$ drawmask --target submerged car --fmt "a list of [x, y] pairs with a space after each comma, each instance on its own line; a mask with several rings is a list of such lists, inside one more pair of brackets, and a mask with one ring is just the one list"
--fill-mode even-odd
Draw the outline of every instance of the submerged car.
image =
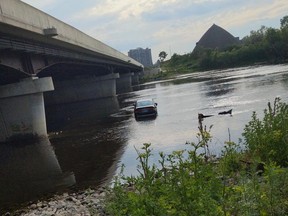
[[134, 115], [136, 120], [143, 117], [156, 117], [158, 113], [157, 112], [157, 103], [155, 103], [153, 99], [140, 99], [142, 100], [138, 100], [134, 105]]

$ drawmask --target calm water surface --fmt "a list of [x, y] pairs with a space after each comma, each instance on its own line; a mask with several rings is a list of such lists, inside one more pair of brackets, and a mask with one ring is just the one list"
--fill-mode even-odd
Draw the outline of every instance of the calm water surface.
[[[211, 132], [213, 138], [209, 148], [212, 153], [216, 154], [220, 153], [224, 142], [229, 140], [229, 135], [228, 130], [229, 128], [231, 140], [238, 143], [245, 125], [251, 118], [252, 112], [256, 111], [261, 118], [263, 113], [263, 109], [267, 107], [268, 101], [273, 102], [276, 97], [281, 97], [282, 101], [288, 103], [288, 65], [280, 65], [276, 66], [269, 66], [242, 68], [220, 71], [212, 71], [181, 76], [177, 79], [165, 82], [156, 83], [152, 83], [144, 87], [144, 89], [126, 95], [125, 101], [127, 105], [122, 108], [127, 112], [132, 110], [131, 105], [133, 101], [143, 97], [154, 98], [158, 104], [158, 109], [159, 115], [156, 120], [136, 122], [132, 115], [125, 123], [127, 142], [125, 151], [120, 161], [126, 165], [126, 174], [137, 174], [135, 167], [135, 159], [137, 156], [134, 147], [138, 149], [145, 143], [151, 143], [156, 154], [160, 151], [168, 153], [181, 148], [187, 148], [186, 142], [197, 142], [196, 135], [198, 131], [198, 113], [202, 113], [206, 115], [215, 115], [209, 118], [205, 118], [204, 124], [208, 126], [213, 125]], [[218, 112], [229, 110], [233, 109], [233, 115], [218, 116]]]
[[[16, 201], [12, 198], [18, 197], [18, 201], [28, 200], [45, 192], [59, 190], [73, 184], [80, 188], [98, 185], [111, 179], [118, 172], [121, 164], [125, 165], [125, 174], [136, 174], [137, 156], [135, 149], [140, 149], [144, 143], [151, 143], [155, 156], [160, 151], [167, 153], [187, 147], [186, 142], [196, 141], [196, 134], [198, 130], [198, 113], [214, 116], [204, 119], [204, 124], [208, 126], [213, 125], [211, 132], [213, 137], [210, 147], [210, 151], [215, 154], [219, 154], [224, 143], [229, 137], [228, 128], [232, 140], [238, 142], [244, 126], [251, 118], [252, 112], [256, 111], [261, 116], [269, 101], [273, 102], [276, 97], [281, 97], [282, 101], [288, 103], [288, 65], [240, 68], [228, 70], [203, 72], [180, 76], [176, 79], [159, 82], [154, 82], [138, 87], [133, 92], [121, 95], [116, 98], [103, 99], [99, 101], [88, 101], [81, 103], [46, 108], [46, 116], [50, 133], [49, 139], [34, 143], [10, 145], [1, 145], [0, 170], [2, 174], [0, 178], [0, 203]], [[133, 114], [133, 103], [139, 98], [154, 98], [158, 105], [158, 116], [155, 120], [135, 121]], [[233, 115], [218, 116], [218, 112], [229, 110], [233, 108]], [[33, 193], [28, 191], [37, 188]], [[42, 190], [43, 185], [49, 185]], [[13, 196], [7, 196], [12, 191]], [[153, 158], [157, 162], [157, 155]], [[24, 191], [22, 187], [27, 187]]]

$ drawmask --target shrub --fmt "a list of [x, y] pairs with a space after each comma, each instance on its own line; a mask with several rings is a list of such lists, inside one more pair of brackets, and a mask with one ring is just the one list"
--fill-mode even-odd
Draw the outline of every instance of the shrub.
[[143, 153], [138, 152], [138, 159], [140, 163], [138, 169], [140, 175], [135, 177], [127, 177], [123, 176], [116, 179], [111, 193], [107, 196], [106, 207], [108, 212], [113, 215], [184, 215], [223, 215], [221, 208], [218, 207], [221, 200], [222, 189], [223, 185], [212, 162], [208, 162], [204, 154], [197, 154], [197, 151], [205, 145], [202, 141], [197, 144], [191, 143], [192, 150], [186, 150], [176, 151], [171, 154], [167, 155], [159, 153], [160, 158], [159, 162], [159, 166], [154, 165], [149, 165], [149, 159], [152, 155], [151, 153], [150, 144], [144, 144], [143, 149]]
[[243, 135], [246, 147], [253, 157], [258, 159], [265, 163], [276, 162], [277, 165], [286, 166], [288, 165], [288, 105], [280, 101], [280, 98], [276, 98], [272, 108], [270, 103], [268, 103], [268, 108], [264, 110], [264, 116], [262, 120], [257, 117], [256, 111], [252, 115], [252, 120], [245, 126]]
[[[139, 175], [127, 177], [122, 174], [116, 176], [112, 187], [108, 190], [105, 202], [105, 208], [108, 213], [114, 216], [128, 215], [143, 216], [149, 215], [160, 216], [212, 215], [227, 216], [274, 215], [281, 216], [287, 215], [288, 209], [288, 169], [280, 166], [287, 164], [287, 143], [285, 139], [287, 135], [287, 105], [276, 98], [273, 108], [268, 103], [268, 108], [264, 112], [264, 117], [262, 121], [257, 118], [256, 113], [252, 114], [252, 120], [245, 126], [244, 134], [247, 151], [240, 151], [240, 146], [230, 141], [226, 142], [220, 158], [217, 159], [209, 153], [208, 145], [211, 141], [210, 131], [199, 125], [198, 143], [189, 143], [189, 149], [177, 151], [167, 155], [160, 152], [159, 164], [150, 164], [149, 159], [153, 156], [150, 144], [144, 144], [141, 151], [136, 150], [138, 154], [138, 167]], [[258, 172], [257, 160], [265, 165], [262, 172]]]

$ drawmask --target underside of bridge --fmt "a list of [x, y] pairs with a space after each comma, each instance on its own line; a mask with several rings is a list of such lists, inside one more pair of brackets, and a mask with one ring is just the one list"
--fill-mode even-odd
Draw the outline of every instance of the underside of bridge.
[[16, 69], [2, 64], [0, 64], [0, 85], [5, 85], [18, 82], [23, 79], [30, 77], [31, 77], [31, 75], [22, 71]]
[[38, 77], [49, 77], [49, 76], [53, 77], [53, 80], [64, 80], [75, 79], [75, 77], [84, 76], [88, 77], [93, 76], [101, 76], [106, 75], [110, 73], [112, 73], [111, 68], [109, 71], [109, 67], [103, 65], [89, 64], [80, 63], [66, 62], [59, 62], [61, 63], [56, 63], [51, 65], [44, 68], [39, 72], [37, 74]]
[[[113, 97], [117, 95], [116, 89], [124, 90], [126, 87], [131, 88], [131, 75], [135, 72], [141, 72], [143, 68], [141, 64], [108, 46], [61, 22], [48, 15], [22, 4], [21, 1], [5, 1], [5, 7], [1, 8], [0, 13], [2, 19], [0, 19], [0, 142], [5, 141], [15, 136], [28, 134], [47, 135], [45, 113], [45, 106], [56, 104], [71, 103], [81, 101]], [[46, 35], [44, 31], [47, 26], [45, 25], [46, 21], [54, 23], [58, 25], [59, 35]], [[18, 17], [18, 13], [13, 13], [15, 9], [22, 11], [23, 8], [38, 16], [36, 20], [29, 13], [29, 18], [23, 17]], [[30, 25], [30, 20], [33, 24], [40, 22], [40, 26]], [[119, 86], [116, 87], [116, 79]], [[8, 6], [11, 2], [11, 8]]]

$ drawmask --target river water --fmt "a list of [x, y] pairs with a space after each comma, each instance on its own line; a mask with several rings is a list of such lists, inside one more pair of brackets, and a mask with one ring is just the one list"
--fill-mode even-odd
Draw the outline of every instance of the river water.
[[[96, 186], [108, 181], [118, 172], [121, 164], [125, 165], [125, 175], [137, 175], [137, 154], [135, 149], [140, 149], [144, 143], [151, 143], [155, 157], [151, 158], [156, 162], [158, 152], [170, 153], [174, 150], [187, 148], [186, 142], [197, 142], [196, 134], [198, 130], [198, 113], [212, 116], [204, 120], [203, 125], [212, 126], [211, 133], [213, 137], [209, 147], [212, 154], [220, 154], [223, 145], [229, 138], [237, 143], [241, 137], [244, 127], [251, 118], [252, 112], [256, 111], [261, 116], [269, 101], [273, 102], [276, 97], [280, 97], [283, 102], [288, 102], [288, 64], [284, 65], [247, 67], [217, 71], [202, 72], [178, 76], [176, 79], [149, 83], [135, 87], [133, 92], [120, 95], [118, 97], [53, 107], [46, 107], [46, 115], [49, 132], [49, 139], [45, 139], [32, 143], [5, 145], [1, 145], [0, 163], [0, 203], [20, 202], [38, 197], [44, 193], [57, 191], [72, 185], [78, 188], [84, 188]], [[136, 121], [133, 115], [133, 103], [139, 98], [153, 98], [158, 104], [158, 115], [156, 119], [149, 119], [141, 121]], [[233, 109], [232, 115], [218, 115], [218, 112]]]

